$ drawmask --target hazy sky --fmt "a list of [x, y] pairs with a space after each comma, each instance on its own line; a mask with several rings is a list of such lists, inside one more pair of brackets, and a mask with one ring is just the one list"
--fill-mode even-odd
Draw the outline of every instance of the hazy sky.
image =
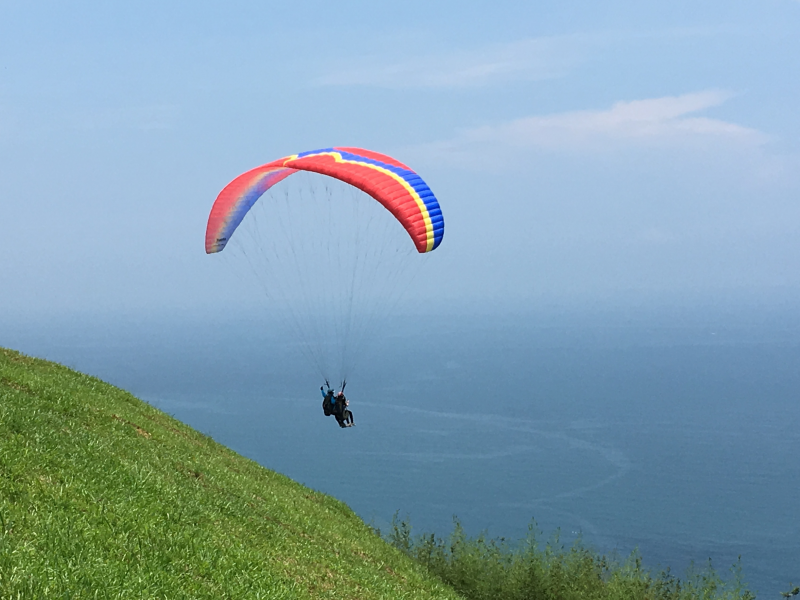
[[5, 232], [0, 270], [0, 309], [149, 311], [167, 307], [204, 310], [236, 301], [237, 286], [203, 250], [206, 216], [217, 193], [235, 175], [254, 166], [299, 151], [334, 145], [362, 146], [391, 154], [417, 169], [440, 198], [447, 229], [437, 262], [426, 270], [428, 296], [443, 303], [456, 299], [464, 305], [625, 302], [636, 296], [643, 302], [797, 298], [800, 278], [800, 0], [625, 2], [293, 2], [159, 2], [0, 2], [0, 221]]

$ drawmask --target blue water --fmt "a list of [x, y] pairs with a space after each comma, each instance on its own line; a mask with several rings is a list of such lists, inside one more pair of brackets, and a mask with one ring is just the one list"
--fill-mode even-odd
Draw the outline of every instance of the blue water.
[[385, 529], [396, 511], [410, 519], [415, 530], [448, 534], [455, 514], [470, 533], [522, 538], [533, 518], [545, 538], [560, 528], [564, 540], [580, 536], [599, 551], [627, 553], [638, 546], [648, 566], [682, 572], [692, 561], [703, 563], [709, 558], [723, 572], [741, 555], [746, 579], [765, 598], [800, 581], [800, 329], [791, 319], [710, 316], [700, 313], [688, 315], [563, 315], [418, 317], [387, 327], [347, 385], [357, 426], [343, 431], [320, 411], [319, 379], [281, 325], [258, 318], [223, 319], [206, 316], [70, 318], [0, 320], [0, 344], [64, 363], [121, 386], [256, 461], [346, 502], [367, 521]]

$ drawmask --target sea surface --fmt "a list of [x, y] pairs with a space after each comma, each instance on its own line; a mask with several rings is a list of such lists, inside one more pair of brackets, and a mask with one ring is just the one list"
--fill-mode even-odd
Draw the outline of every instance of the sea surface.
[[544, 541], [558, 531], [566, 544], [578, 536], [597, 550], [625, 555], [637, 547], [648, 567], [683, 573], [692, 561], [703, 566], [708, 559], [724, 575], [740, 555], [746, 581], [765, 599], [800, 582], [800, 326], [779, 315], [718, 314], [709, 310], [684, 313], [611, 313], [488, 315], [410, 315], [380, 328], [346, 387], [357, 426], [343, 431], [321, 413], [320, 380], [287, 328], [264, 317], [196, 315], [0, 318], [0, 345], [66, 364], [120, 386], [257, 462], [344, 501], [368, 522], [385, 531], [395, 513], [409, 519], [415, 531], [448, 535], [455, 515], [468, 531], [519, 540], [532, 522]]

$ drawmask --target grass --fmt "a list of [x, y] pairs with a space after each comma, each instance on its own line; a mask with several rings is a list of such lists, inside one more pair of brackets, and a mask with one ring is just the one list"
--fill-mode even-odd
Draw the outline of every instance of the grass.
[[456, 593], [420, 564], [381, 539], [342, 502], [312, 490], [240, 456], [127, 393], [97, 379], [55, 364], [0, 348], [0, 598], [356, 598], [457, 598]]

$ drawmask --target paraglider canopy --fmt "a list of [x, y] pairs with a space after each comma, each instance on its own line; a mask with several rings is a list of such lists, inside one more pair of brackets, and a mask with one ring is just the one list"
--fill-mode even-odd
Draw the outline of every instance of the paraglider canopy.
[[222, 251], [236, 229], [255, 202], [270, 188], [292, 174], [300, 170], [320, 173], [346, 182], [366, 192], [391, 212], [407, 231], [420, 253], [431, 252], [441, 243], [444, 231], [443, 216], [437, 200], [427, 185], [418, 174], [402, 163], [388, 156], [364, 149], [344, 147], [333, 147], [289, 156], [258, 167], [240, 175], [225, 187], [214, 202], [208, 221], [205, 245], [208, 254]]

